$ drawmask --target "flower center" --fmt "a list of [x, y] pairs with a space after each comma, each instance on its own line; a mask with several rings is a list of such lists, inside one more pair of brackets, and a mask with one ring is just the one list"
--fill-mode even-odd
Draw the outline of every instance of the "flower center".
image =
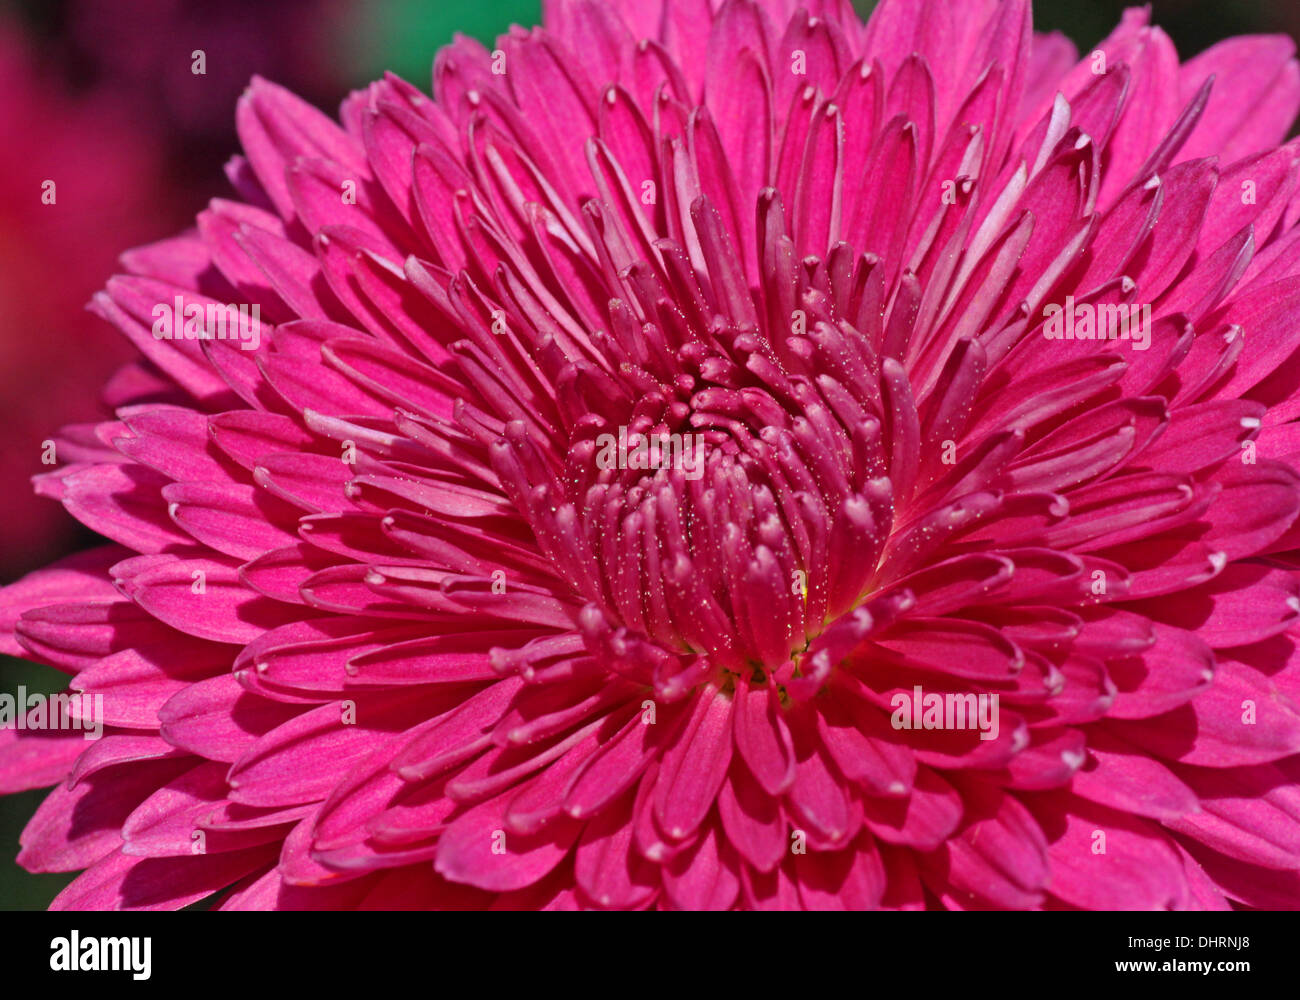
[[493, 455], [547, 553], [586, 605], [580, 627], [605, 660], [634, 676], [695, 678], [725, 673], [743, 677], [807, 673], [817, 637], [860, 604], [871, 589], [894, 519], [893, 487], [886, 475], [878, 367], [859, 333], [827, 326], [793, 349], [792, 358], [830, 349], [848, 361], [850, 378], [807, 377], [752, 332], [718, 333], [710, 351], [689, 344], [671, 355], [672, 370], [651, 373], [628, 363], [612, 374], [580, 370], [574, 379], [598, 382], [609, 405], [595, 405], [574, 425], [561, 469], [548, 462], [521, 421], [512, 425]]

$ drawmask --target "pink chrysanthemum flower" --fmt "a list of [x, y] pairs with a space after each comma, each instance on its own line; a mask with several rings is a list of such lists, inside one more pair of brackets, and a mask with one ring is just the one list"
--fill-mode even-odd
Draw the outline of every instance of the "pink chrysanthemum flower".
[[[1281, 144], [1300, 104], [1300, 76], [1288, 39], [1234, 38], [1181, 66], [1168, 38], [1138, 10], [1082, 61], [1062, 37], [1033, 35], [1026, 0], [886, 0], [863, 26], [844, 0], [555, 0], [538, 31], [513, 30], [492, 52], [462, 38], [436, 58], [432, 98], [391, 77], [344, 101], [340, 126], [267, 82], [255, 82], [237, 110], [245, 154], [228, 171], [242, 201], [215, 200], [192, 233], [132, 253], [95, 304], [145, 355], [107, 393], [117, 419], [64, 433], [60, 467], [38, 487], [114, 543], [18, 582], [2, 598], [13, 650], [66, 670], [73, 691], [102, 695], [106, 736], [88, 745], [79, 730], [4, 732], [0, 776], [9, 790], [58, 783], [24, 834], [21, 861], [34, 871], [85, 869], [57, 907], [179, 907], [223, 889], [222, 907], [1153, 908], [1288, 907], [1300, 902], [1299, 560], [1300, 367], [1293, 324], [1300, 313], [1300, 146]], [[258, 305], [260, 339], [158, 339], [175, 306]]]

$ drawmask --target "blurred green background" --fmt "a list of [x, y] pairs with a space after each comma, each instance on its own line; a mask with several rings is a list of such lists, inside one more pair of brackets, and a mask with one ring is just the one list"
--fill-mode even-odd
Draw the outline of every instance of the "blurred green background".
[[[145, 113], [160, 117], [185, 218], [203, 206], [209, 197], [226, 191], [219, 164], [236, 148], [233, 131], [233, 97], [254, 71], [293, 88], [331, 109], [345, 93], [390, 69], [428, 90], [432, 54], [457, 31], [489, 41], [513, 23], [535, 24], [541, 0], [296, 0], [286, 6], [312, 24], [299, 33], [292, 22], [267, 27], [254, 37], [260, 45], [241, 45], [236, 28], [259, 23], [265, 12], [283, 5], [233, 0], [222, 4], [226, 22], [209, 22], [193, 11], [219, 5], [181, 0], [85, 0], [0, 0], [0, 19], [19, 25], [45, 63], [56, 65], [76, 87], [120, 84]], [[234, 91], [208, 119], [190, 107], [174, 108], [149, 103], [158, 81], [132, 77], [143, 61], [139, 52], [126, 51], [126, 63], [116, 63], [95, 48], [96, 31], [131, 16], [176, 26], [164, 43], [187, 50], [208, 43], [214, 61], [223, 60]], [[1300, 32], [1300, 3], [1295, 0], [1154, 0], [1153, 19], [1171, 35], [1184, 59], [1228, 35], [1261, 32]], [[0, 799], [0, 909], [43, 909], [72, 876], [27, 874], [12, 863], [21, 830], [43, 797], [42, 790]], [[1084, 52], [1107, 34], [1126, 5], [1120, 0], [1041, 0], [1035, 4], [1035, 27], [1065, 31]], [[62, 676], [47, 668], [0, 657], [0, 690], [12, 692], [20, 686], [49, 693], [63, 688]], [[73, 533], [50, 544], [49, 559], [88, 540]], [[7, 565], [0, 552], [0, 582], [27, 568]], [[322, 47], [311, 65], [303, 63], [303, 48], [310, 44]], [[875, 5], [868, 0], [857, 4], [864, 13]]]

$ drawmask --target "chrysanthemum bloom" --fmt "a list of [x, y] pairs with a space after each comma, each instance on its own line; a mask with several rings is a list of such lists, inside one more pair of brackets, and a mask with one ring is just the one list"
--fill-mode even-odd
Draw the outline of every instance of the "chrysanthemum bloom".
[[[94, 306], [145, 354], [109, 393], [117, 419], [65, 434], [60, 467], [39, 488], [115, 543], [15, 584], [3, 599], [16, 649], [71, 673], [73, 690], [103, 695], [109, 736], [88, 745], [78, 731], [5, 733], [3, 780], [10, 789], [59, 782], [24, 834], [21, 861], [33, 870], [87, 869], [55, 903], [61, 907], [176, 907], [220, 891], [223, 907], [1140, 908], [1286, 907], [1300, 901], [1300, 665], [1297, 655], [1300, 367], [1292, 356], [1300, 304], [1299, 151], [1281, 143], [1300, 103], [1300, 73], [1283, 38], [1231, 39], [1186, 64], [1139, 10], [1081, 62], [1064, 38], [1035, 36], [1024, 0], [886, 0], [864, 26], [843, 1], [560, 0], [537, 31], [515, 30], [491, 51], [462, 39], [436, 58], [432, 99], [391, 78], [345, 100], [340, 125], [260, 80], [237, 110], [245, 156], [229, 166], [241, 202], [215, 200], [191, 234], [134, 253]], [[257, 303], [266, 324], [259, 342], [154, 338], [179, 295], [183, 304]]]

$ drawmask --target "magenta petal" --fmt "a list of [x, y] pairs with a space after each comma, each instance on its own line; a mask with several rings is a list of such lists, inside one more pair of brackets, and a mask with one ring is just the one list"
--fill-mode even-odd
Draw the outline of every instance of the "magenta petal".
[[733, 712], [728, 700], [705, 688], [697, 698], [691, 714], [677, 740], [665, 753], [663, 767], [656, 785], [654, 813], [659, 824], [670, 837], [679, 841], [696, 830], [704, 818], [725, 778], [731, 755], [731, 727]]
[[439, 839], [435, 868], [445, 878], [492, 891], [503, 892], [524, 888], [537, 882], [562, 861], [582, 829], [582, 823], [563, 818], [547, 825], [541, 833], [529, 837], [506, 833], [504, 823], [508, 796], [500, 796], [466, 812], [451, 824]]

